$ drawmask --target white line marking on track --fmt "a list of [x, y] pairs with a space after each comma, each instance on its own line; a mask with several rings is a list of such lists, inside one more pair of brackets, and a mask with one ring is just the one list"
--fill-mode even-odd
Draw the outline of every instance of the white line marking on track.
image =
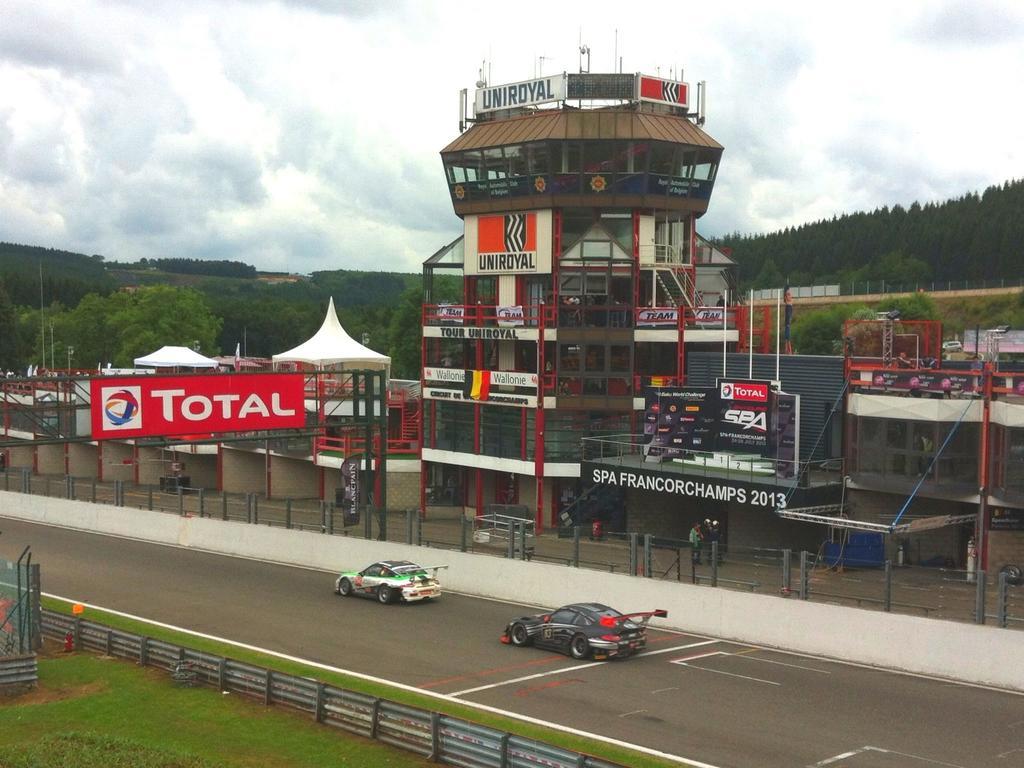
[[629, 712], [623, 713], [617, 716], [620, 718], [628, 717], [636, 714], [640, 714], [646, 712], [646, 709], [639, 709]]
[[427, 697], [474, 708], [520, 721], [628, 749], [675, 762], [695, 768], [717, 768], [721, 767], [643, 746], [498, 708], [412, 686], [341, 668], [208, 634], [156, 621], [143, 617], [106, 608], [101, 606], [49, 593], [41, 593], [46, 597], [72, 604], [78, 603], [90, 608], [150, 625], [252, 651], [319, 669], [360, 679], [418, 694]]
[[945, 768], [966, 768], [958, 764], [952, 764], [928, 758], [923, 756], [900, 752], [872, 746], [864, 746], [864, 747], [847, 752], [834, 756], [813, 764], [810, 768], [821, 768], [858, 755], [869, 752], [873, 752], [907, 758], [932, 765], [941, 766]]
[[481, 686], [450, 693], [449, 695], [455, 697], [459, 697], [473, 693], [545, 677], [607, 664], [607, 661], [599, 661], [560, 669], [539, 673]]
[[824, 674], [831, 675], [832, 673], [828, 671], [795, 664], [786, 663], [775, 660], [762, 658], [750, 655], [741, 653], [739, 654], [729, 654], [731, 657], [740, 658], [792, 668]]
[[680, 687], [670, 687], [666, 688], [658, 689], [652, 691], [651, 693], [654, 694], [676, 690], [680, 690]]
[[644, 657], [675, 652], [682, 650], [714, 644], [722, 641], [714, 640], [706, 640], [675, 647], [660, 649], [653, 651], [644, 650], [638, 657]]
[[723, 652], [715, 652], [693, 657], [671, 661], [670, 663], [698, 670], [747, 680], [781, 687], [781, 683], [777, 682], [753, 677], [695, 665], [689, 663], [691, 660], [720, 655], [723, 656], [733, 656]]

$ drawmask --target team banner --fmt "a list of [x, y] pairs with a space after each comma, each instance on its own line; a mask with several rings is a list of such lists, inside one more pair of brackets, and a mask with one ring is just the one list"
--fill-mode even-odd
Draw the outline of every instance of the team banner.
[[92, 437], [96, 439], [120, 439], [147, 436], [169, 436], [199, 433], [215, 433], [300, 428], [305, 425], [304, 376], [300, 374], [269, 374], [247, 375], [228, 374], [193, 376], [131, 376], [94, 379], [90, 381]]
[[523, 306], [518, 305], [514, 306], [501, 306], [497, 307], [497, 322], [500, 327], [512, 327], [523, 326], [525, 323], [525, 315]]
[[638, 311], [637, 316], [637, 325], [640, 327], [676, 327], [678, 323], [678, 310], [673, 308], [646, 308]]
[[699, 326], [705, 326], [709, 325], [714, 326], [721, 327], [725, 324], [726, 311], [725, 307], [697, 307], [694, 312], [695, 320], [695, 324]]
[[462, 325], [465, 317], [465, 307], [460, 305], [440, 304], [437, 309], [437, 316], [440, 321], [447, 324], [458, 325]]

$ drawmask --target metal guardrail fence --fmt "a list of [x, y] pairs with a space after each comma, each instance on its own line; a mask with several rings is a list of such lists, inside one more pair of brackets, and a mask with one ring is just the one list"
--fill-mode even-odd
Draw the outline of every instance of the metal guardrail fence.
[[278, 704], [310, 714], [317, 723], [337, 728], [408, 751], [438, 763], [469, 768], [512, 768], [516, 766], [541, 765], [551, 768], [626, 768], [618, 764], [435, 712], [333, 686], [311, 678], [299, 677], [106, 627], [101, 624], [44, 609], [43, 614], [43, 635], [63, 641], [70, 635], [74, 648], [91, 650], [165, 670], [176, 684], [196, 684], [240, 694], [268, 705]]
[[27, 470], [9, 469], [0, 476], [0, 488], [169, 513], [285, 528], [516, 559], [532, 560], [648, 578], [670, 580], [786, 598], [799, 597], [813, 601], [964, 622], [984, 623], [1024, 630], [1024, 586], [1007, 579], [1005, 592], [1001, 591], [999, 570], [971, 572], [951, 566], [933, 567], [920, 564], [930, 561], [928, 549], [913, 545], [907, 548], [905, 564], [887, 564], [881, 559], [869, 564], [838, 563], [826, 556], [825, 544], [816, 552], [803, 553], [797, 548], [746, 547], [730, 544], [724, 531], [714, 558], [708, 541], [697, 559], [688, 540], [611, 530], [610, 522], [597, 529], [589, 523], [552, 529], [539, 534], [522, 521], [510, 526], [505, 536], [490, 536], [493, 527], [488, 519], [466, 516], [462, 507], [429, 507], [424, 516], [417, 509], [364, 512], [358, 523], [345, 526], [345, 516], [332, 503], [313, 499], [269, 499], [257, 494], [208, 493], [202, 489], [166, 493], [149, 486], [137, 486], [119, 481], [107, 483], [30, 475]]
[[32, 654], [28, 655], [0, 657], [0, 690], [13, 687], [25, 687], [34, 686], [38, 680], [38, 666], [36, 656]]

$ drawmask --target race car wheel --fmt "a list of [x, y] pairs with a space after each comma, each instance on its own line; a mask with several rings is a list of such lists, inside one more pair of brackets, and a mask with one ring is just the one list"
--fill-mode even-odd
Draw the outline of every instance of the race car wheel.
[[380, 585], [377, 590], [377, 599], [382, 604], [390, 604], [393, 600], [393, 596], [391, 588], [385, 585]]
[[512, 625], [509, 633], [511, 643], [515, 646], [519, 647], [527, 645], [529, 641], [529, 636], [526, 628], [523, 624], [517, 623]]
[[584, 659], [589, 655], [590, 651], [589, 643], [586, 637], [578, 634], [572, 638], [569, 648], [571, 656], [575, 659]]
[[338, 594], [346, 597], [351, 595], [353, 591], [352, 585], [349, 579], [345, 578], [340, 580], [338, 588]]

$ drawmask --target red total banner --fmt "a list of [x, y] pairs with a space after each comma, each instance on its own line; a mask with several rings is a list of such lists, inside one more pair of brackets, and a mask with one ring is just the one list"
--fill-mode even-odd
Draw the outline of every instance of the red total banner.
[[102, 439], [297, 428], [305, 425], [304, 378], [303, 374], [273, 374], [241, 375], [227, 374], [192, 376], [140, 376], [97, 378], [90, 382], [92, 435], [96, 439]]

